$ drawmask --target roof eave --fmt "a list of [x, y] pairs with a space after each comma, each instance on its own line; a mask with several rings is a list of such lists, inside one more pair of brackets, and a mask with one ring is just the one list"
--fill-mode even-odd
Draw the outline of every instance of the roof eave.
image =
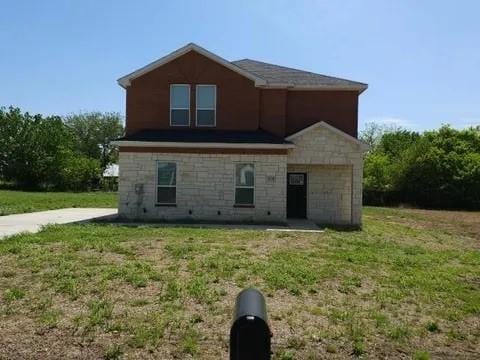
[[167, 147], [190, 148], [245, 148], [268, 149], [286, 149], [295, 148], [295, 145], [291, 143], [278, 144], [264, 143], [232, 143], [210, 142], [173, 142], [151, 141], [142, 141], [122, 140], [118, 140], [111, 143], [117, 146], [136, 147], [160, 147], [158, 148]]
[[266, 85], [260, 86], [260, 88], [271, 89], [285, 89], [293, 91], [356, 91], [360, 94], [365, 91], [369, 86], [366, 84], [347, 86], [348, 85], [342, 86], [318, 85], [297, 85], [289, 83], [270, 83]]

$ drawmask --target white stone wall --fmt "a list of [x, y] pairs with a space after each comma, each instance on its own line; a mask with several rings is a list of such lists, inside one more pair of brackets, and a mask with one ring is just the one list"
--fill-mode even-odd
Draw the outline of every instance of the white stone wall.
[[319, 223], [326, 224], [340, 224], [344, 225], [351, 224], [351, 191], [352, 165], [287, 165], [287, 172], [300, 172], [307, 173], [307, 218]]
[[[253, 155], [207, 154], [146, 153], [121, 152], [119, 158], [119, 169], [120, 173], [119, 182], [119, 216], [126, 219], [151, 220], [166, 220], [187, 219], [217, 221], [247, 221], [270, 222], [286, 221], [286, 155]], [[156, 161], [176, 162], [177, 166], [177, 207], [156, 206]], [[255, 208], [240, 208], [234, 207], [234, 192], [235, 164], [240, 162], [255, 163]], [[143, 192], [138, 192], [139, 188], [140, 183], [143, 187]]]
[[[337, 175], [340, 185], [326, 184], [319, 189], [324, 195], [308, 194], [314, 197], [315, 206], [320, 210], [316, 211], [311, 210], [312, 220], [322, 221], [326, 215], [324, 208], [330, 206], [334, 203], [333, 207], [340, 210], [335, 210], [339, 218], [333, 218], [331, 213], [327, 216], [335, 223], [344, 223], [346, 213], [350, 211], [350, 225], [361, 225], [362, 207], [363, 150], [360, 145], [350, 140], [326, 127], [320, 125], [310, 131], [306, 132], [292, 140], [297, 147], [289, 151], [287, 161], [290, 170], [291, 165], [308, 165], [312, 172], [311, 180], [315, 184], [324, 181], [333, 182]], [[348, 187], [344, 184], [350, 176], [350, 207], [347, 206], [346, 192]], [[324, 174], [330, 168], [336, 175], [332, 177]], [[339, 188], [343, 189], [340, 197], [334, 194]], [[335, 166], [343, 166], [343, 171], [334, 171]], [[316, 168], [317, 164], [324, 166], [322, 172]], [[328, 188], [330, 188], [331, 194], [327, 196]], [[347, 168], [350, 175], [347, 176]], [[325, 205], [321, 200], [326, 201]], [[322, 216], [316, 219], [317, 215]]]

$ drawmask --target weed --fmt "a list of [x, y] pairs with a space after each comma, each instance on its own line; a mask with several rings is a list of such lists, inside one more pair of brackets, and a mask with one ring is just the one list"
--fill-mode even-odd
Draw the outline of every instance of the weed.
[[132, 335], [129, 341], [129, 345], [137, 348], [142, 348], [148, 346], [154, 348], [158, 345], [159, 341], [163, 338], [165, 332], [166, 324], [166, 320], [157, 314], [145, 318], [132, 320], [131, 324], [126, 327]]
[[425, 326], [426, 329], [430, 332], [439, 332], [440, 330], [438, 324], [435, 322], [428, 322]]
[[353, 345], [353, 347], [352, 354], [356, 356], [361, 356], [361, 355], [365, 354], [365, 343], [361, 340], [356, 340]]
[[104, 357], [105, 360], [116, 360], [120, 359], [123, 354], [123, 350], [122, 349], [119, 345], [115, 344], [108, 349], [105, 354]]
[[279, 359], [282, 360], [293, 360], [295, 359], [295, 355], [293, 351], [289, 350], [287, 350], [280, 352], [280, 354], [278, 356]]
[[417, 360], [430, 360], [431, 358], [429, 353], [425, 351], [416, 351], [414, 355], [414, 359]]
[[112, 319], [113, 308], [113, 304], [107, 300], [103, 299], [99, 300], [93, 300], [88, 303], [89, 312], [88, 317], [88, 327], [102, 326], [106, 326], [108, 320]]
[[47, 309], [43, 311], [42, 312], [39, 319], [41, 324], [46, 327], [50, 329], [52, 328], [56, 328], [60, 317], [62, 313], [61, 311], [53, 309]]
[[189, 328], [183, 335], [181, 341], [181, 346], [183, 353], [192, 355], [192, 356], [197, 354], [198, 352], [198, 343], [199, 335], [197, 331], [193, 329]]
[[4, 300], [7, 302], [11, 302], [17, 300], [23, 299], [25, 296], [25, 291], [21, 290], [23, 289], [18, 288], [14, 287], [16, 288], [10, 288], [5, 291], [4, 296]]

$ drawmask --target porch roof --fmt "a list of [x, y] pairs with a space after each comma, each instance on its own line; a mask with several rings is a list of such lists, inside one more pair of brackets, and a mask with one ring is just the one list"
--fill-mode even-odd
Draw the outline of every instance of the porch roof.
[[203, 130], [195, 129], [175, 130], [165, 129], [167, 130], [146, 129], [117, 139], [120, 142], [159, 142], [192, 143], [224, 143], [247, 144], [266, 144], [287, 145], [293, 143], [281, 137], [270, 133], [260, 129], [255, 131], [240, 131], [218, 130]]

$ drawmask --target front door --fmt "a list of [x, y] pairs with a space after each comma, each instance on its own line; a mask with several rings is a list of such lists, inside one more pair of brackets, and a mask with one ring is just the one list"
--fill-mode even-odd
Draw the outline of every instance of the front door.
[[287, 173], [287, 217], [292, 218], [306, 218], [307, 213], [306, 209], [307, 205], [307, 173]]

